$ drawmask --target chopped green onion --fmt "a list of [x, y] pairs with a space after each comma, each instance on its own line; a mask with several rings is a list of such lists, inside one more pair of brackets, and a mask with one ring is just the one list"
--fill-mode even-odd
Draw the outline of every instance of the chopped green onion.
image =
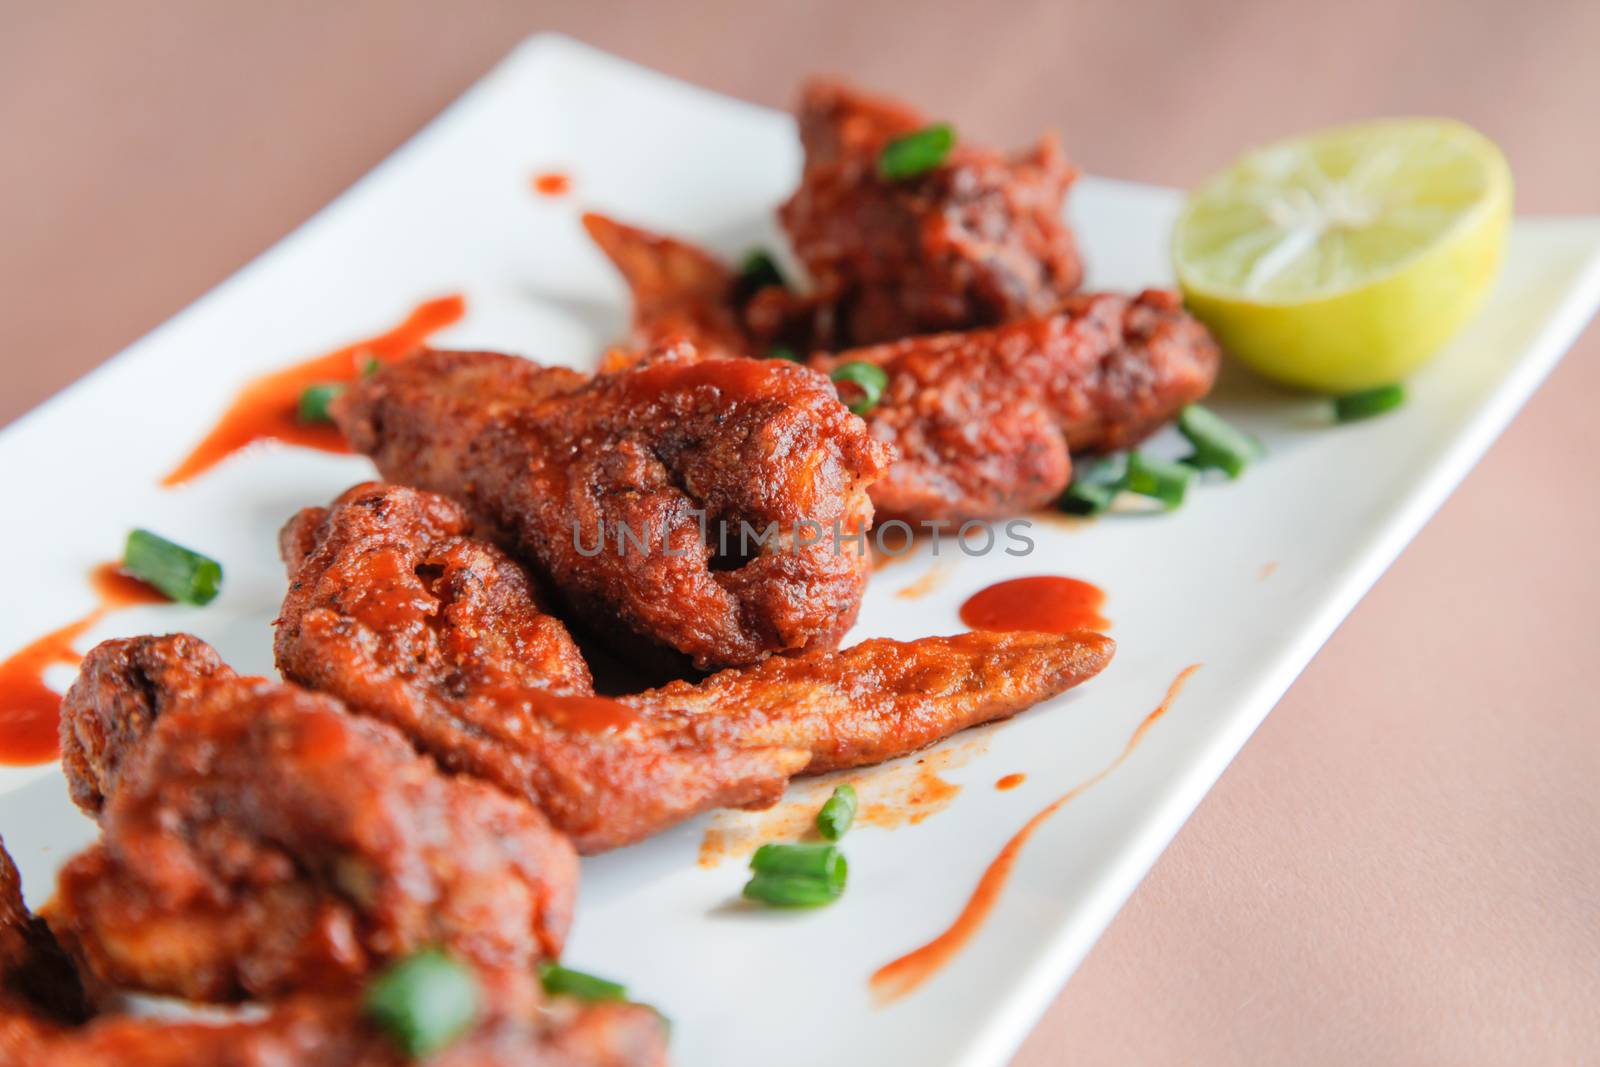
[[344, 392], [346, 386], [341, 383], [322, 383], [307, 387], [302, 393], [298, 401], [297, 414], [300, 421], [307, 423], [328, 423], [332, 421], [329, 409], [331, 402]]
[[844, 783], [834, 789], [831, 795], [819, 811], [816, 820], [817, 831], [828, 841], [837, 841], [848, 831], [852, 824], [858, 809], [858, 799], [856, 791], [851, 783]]
[[362, 377], [370, 377], [382, 369], [383, 363], [377, 357], [368, 353], [361, 365], [360, 372]]
[[832, 381], [852, 383], [860, 389], [863, 397], [847, 405], [852, 412], [859, 415], [869, 412], [877, 405], [888, 382], [888, 375], [879, 365], [860, 361], [853, 361], [838, 366], [831, 374]]
[[475, 976], [464, 966], [438, 950], [422, 950], [390, 968], [370, 985], [365, 996], [364, 1011], [388, 1031], [411, 1057], [424, 1057], [443, 1048], [475, 1023], [480, 1007], [480, 992]]
[[221, 564], [215, 560], [179, 545], [147, 530], [135, 529], [127, 537], [122, 564], [124, 571], [154, 587], [174, 601], [196, 605], [206, 605], [219, 594], [223, 573]]
[[769, 286], [785, 287], [785, 281], [781, 272], [774, 259], [765, 250], [757, 248], [749, 252], [742, 261], [739, 278], [741, 287], [752, 293]]
[[1074, 463], [1072, 482], [1058, 502], [1059, 509], [1070, 514], [1083, 515], [1097, 515], [1107, 510], [1119, 492], [1125, 487], [1127, 459], [1123, 454], [1109, 454]]
[[1400, 407], [1405, 401], [1404, 385], [1394, 384], [1337, 397], [1334, 402], [1334, 412], [1336, 420], [1342, 423], [1356, 421], [1376, 416]]
[[771, 359], [778, 359], [793, 362], [801, 362], [801, 358], [793, 349], [786, 346], [779, 345], [771, 347], [767, 352], [766, 358]]
[[939, 167], [955, 144], [955, 132], [950, 125], [941, 122], [893, 139], [885, 144], [878, 159], [878, 173], [884, 180], [895, 181], [918, 176]]
[[1168, 510], [1175, 509], [1183, 503], [1187, 490], [1197, 473], [1195, 469], [1183, 463], [1158, 459], [1135, 451], [1129, 456], [1126, 487], [1129, 491], [1161, 501]]
[[1256, 439], [1235, 427], [1207, 408], [1197, 404], [1190, 404], [1181, 411], [1178, 420], [1178, 428], [1194, 447], [1195, 453], [1183, 462], [1199, 469], [1216, 469], [1224, 471], [1230, 478], [1237, 478], [1251, 460], [1262, 454], [1262, 447]]
[[764, 904], [781, 907], [815, 907], [833, 902], [842, 894], [842, 887], [822, 878], [794, 875], [756, 874], [744, 887], [742, 893], [745, 898]]
[[542, 963], [540, 967], [540, 977], [545, 992], [551, 995], [568, 995], [583, 1001], [625, 1001], [627, 997], [626, 987], [622, 984], [552, 963]]
[[847, 878], [847, 863], [842, 853], [833, 844], [783, 844], [769, 843], [759, 847], [751, 858], [750, 869], [759, 875], [803, 876], [820, 878], [842, 886]]

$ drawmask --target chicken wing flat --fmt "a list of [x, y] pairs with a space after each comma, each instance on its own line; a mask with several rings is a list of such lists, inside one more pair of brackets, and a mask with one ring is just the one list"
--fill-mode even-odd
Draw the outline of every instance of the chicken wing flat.
[[[373, 967], [428, 945], [441, 945], [511, 983], [526, 982], [536, 961], [558, 955], [571, 916], [577, 875], [576, 854], [536, 809], [477, 780], [444, 776], [389, 726], [347, 714], [333, 699], [291, 686], [238, 677], [180, 681], [185, 658], [207, 668], [211, 658], [193, 638], [145, 638], [144, 663], [171, 656], [162, 678], [193, 693], [183, 700], [155, 699], [161, 715], [121, 754], [114, 785], [101, 807], [102, 840], [65, 866], [48, 919], [66, 946], [106, 983], [213, 1002], [349, 985]], [[86, 672], [102, 658], [127, 655], [126, 642], [90, 651]], [[104, 684], [115, 672], [101, 671], [98, 693], [122, 707], [130, 703]]]
[[0, 1010], [0, 1067], [332, 1067], [656, 1067], [667, 1064], [665, 1038], [660, 1019], [648, 1007], [624, 1003], [576, 1004], [562, 998], [529, 1011], [494, 1013], [440, 1051], [415, 1060], [364, 1015], [359, 998], [348, 995], [297, 995], [272, 1005], [266, 1012], [238, 1021], [182, 1021], [150, 1017], [106, 1016], [77, 1029], [62, 1028], [17, 1012]]
[[981, 330], [928, 336], [813, 358], [812, 365], [826, 373], [843, 363], [860, 361], [882, 366], [889, 382], [878, 404], [865, 416], [874, 435], [895, 446], [900, 459], [870, 490], [881, 516], [907, 519], [995, 517], [1049, 505], [1066, 486], [1070, 475], [1069, 452], [1130, 448], [1211, 389], [1220, 364], [1220, 350], [1205, 327], [1184, 311], [1176, 293], [1151, 289], [1132, 298], [1108, 293], [1072, 296], [1057, 313]]
[[460, 501], [483, 529], [505, 543], [551, 588], [571, 615], [598, 633], [676, 651], [704, 670], [756, 661], [769, 654], [832, 648], [855, 618], [869, 569], [863, 534], [873, 517], [867, 489], [888, 467], [893, 450], [873, 439], [821, 375], [781, 360], [694, 359], [690, 352], [670, 353], [621, 372], [594, 378], [493, 353], [426, 352], [364, 378], [334, 403], [334, 417], [354, 447], [372, 456], [385, 478], [446, 494]]
[[333, 694], [353, 710], [392, 724], [447, 769], [484, 778], [537, 804], [581, 851], [592, 852], [630, 842], [711, 807], [771, 804], [807, 755], [779, 745], [746, 744], [721, 722], [688, 723], [664, 730], [624, 706], [592, 695], [588, 674], [560, 620], [542, 613], [520, 568], [495, 546], [470, 538], [464, 510], [444, 497], [411, 488], [365, 484], [347, 491], [330, 507], [304, 510], [287, 524], [281, 541], [291, 585], [276, 626], [275, 651], [280, 670], [291, 680]]
[[653, 717], [709, 719], [735, 724], [747, 744], [783, 745], [810, 753], [802, 772], [811, 774], [876, 763], [910, 753], [969, 727], [1009, 717], [1098, 674], [1111, 661], [1115, 642], [1100, 633], [974, 632], [948, 637], [932, 637], [906, 642], [875, 638], [838, 652], [797, 658], [773, 658], [753, 667], [726, 670], [696, 683], [679, 682], [619, 700]]
[[449, 555], [477, 560], [477, 573], [503, 577], [514, 564], [487, 542], [463, 547], [465, 519], [450, 503], [420, 490], [366, 484], [348, 491], [329, 509], [312, 509], [291, 521], [282, 540], [291, 580], [274, 644], [285, 676], [338, 697], [350, 709], [397, 726], [419, 748], [452, 770], [479, 776], [538, 804], [584, 853], [633, 842], [712, 806], [771, 804], [794, 774], [876, 762], [913, 751], [970, 725], [1012, 715], [1097, 673], [1111, 657], [1112, 641], [1096, 634], [976, 633], [908, 642], [870, 641], [841, 652], [770, 658], [761, 664], [612, 700], [590, 696], [574, 683], [561, 691], [534, 677], [495, 628], [538, 612], [525, 583], [444, 571], [426, 562]]
[[797, 256], [805, 265], [828, 312], [812, 331], [815, 347], [829, 349], [887, 341], [922, 333], [967, 329], [1049, 312], [1082, 283], [1082, 267], [1073, 235], [1064, 218], [1064, 198], [1077, 173], [1066, 161], [1054, 135], [1016, 157], [960, 140], [940, 165], [917, 176], [890, 180], [879, 173], [877, 161], [888, 139], [927, 125], [927, 119], [904, 105], [874, 98], [836, 82], [816, 79], [803, 89], [799, 120], [807, 159], [800, 186], [778, 212]]

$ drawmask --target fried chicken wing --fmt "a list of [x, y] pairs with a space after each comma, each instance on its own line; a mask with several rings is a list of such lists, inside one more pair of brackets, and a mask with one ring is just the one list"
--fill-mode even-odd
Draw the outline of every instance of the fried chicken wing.
[[[290, 521], [282, 541], [292, 584], [279, 619], [275, 647], [280, 668], [288, 678], [335, 695], [352, 710], [393, 724], [448, 769], [479, 776], [538, 804], [584, 853], [635, 841], [712, 806], [771, 804], [792, 775], [880, 761], [915, 750], [961, 729], [1015, 713], [1096, 674], [1111, 657], [1111, 640], [1094, 634], [979, 633], [909, 642], [870, 641], [841, 652], [770, 658], [759, 665], [610, 700], [594, 697], [576, 683], [558, 689], [537, 676], [496, 629], [538, 613], [526, 583], [507, 578], [515, 565], [494, 547], [465, 537], [466, 519], [452, 503], [415, 489], [367, 484], [351, 489], [328, 509], [311, 509]], [[428, 562], [447, 556], [477, 561], [457, 575]]]
[[[439, 944], [512, 983], [526, 982], [536, 961], [558, 955], [571, 916], [577, 874], [575, 853], [534, 808], [474, 779], [446, 777], [387, 725], [347, 714], [335, 700], [294, 687], [241, 677], [184, 678], [183, 664], [212, 661], [181, 638], [151, 638], [137, 654], [149, 665], [168, 653], [168, 668], [144, 675], [172, 688], [145, 704], [161, 713], [121, 755], [114, 785], [101, 810], [102, 840], [65, 866], [48, 920], [70, 950], [110, 984], [213, 1001], [347, 986], [377, 965], [429, 945]], [[90, 651], [84, 670], [102, 679], [95, 691], [108, 709], [136, 706], [100, 662], [126, 656], [126, 642]]]
[[796, 254], [807, 268], [828, 313], [812, 331], [814, 347], [828, 349], [876, 343], [929, 332], [967, 329], [1047, 313], [1082, 283], [1082, 265], [1062, 205], [1076, 174], [1052, 134], [1027, 152], [1011, 157], [961, 139], [938, 167], [914, 177], [887, 180], [878, 171], [878, 157], [888, 139], [928, 124], [925, 118], [904, 105], [868, 97], [843, 84], [818, 79], [803, 90], [799, 119], [807, 159], [800, 186], [778, 213]]
[[284, 1000], [256, 1016], [230, 1021], [182, 1021], [149, 1017], [106, 1016], [77, 1029], [65, 1029], [22, 1014], [0, 1010], [0, 1067], [337, 1067], [655, 1067], [666, 1065], [665, 1036], [659, 1018], [647, 1007], [623, 1003], [581, 1005], [562, 998], [529, 1011], [492, 1014], [442, 1050], [415, 1060], [364, 1015], [359, 998], [346, 995], [301, 995]]
[[1132, 298], [1107, 293], [1072, 296], [1057, 313], [976, 331], [935, 335], [813, 358], [812, 365], [825, 373], [846, 362], [864, 361], [883, 367], [889, 382], [878, 404], [865, 416], [874, 435], [894, 445], [901, 459], [870, 491], [881, 515], [906, 519], [993, 517], [1034, 509], [1052, 502], [1068, 484], [1071, 452], [1130, 448], [1211, 389], [1220, 364], [1220, 351], [1205, 327], [1183, 310], [1175, 292], [1149, 290]]
[[597, 632], [675, 650], [705, 669], [755, 662], [769, 654], [832, 648], [856, 617], [869, 566], [863, 537], [873, 515], [867, 491], [893, 457], [839, 401], [830, 383], [812, 371], [782, 361], [694, 360], [688, 352], [670, 353], [628, 370], [594, 379], [491, 353], [427, 352], [363, 379], [334, 403], [334, 415], [352, 445], [372, 456], [386, 478], [452, 496], [546, 581], [568, 612]]
[[64, 698], [61, 713], [61, 762], [74, 802], [88, 815], [97, 816], [114, 785], [122, 759], [147, 732], [167, 707], [196, 697], [211, 683], [236, 677], [209, 645], [188, 635], [181, 634], [163, 638], [142, 637], [104, 642], [87, 660]]
[[290, 521], [281, 540], [291, 585], [276, 626], [275, 651], [285, 677], [336, 696], [353, 710], [389, 722], [447, 769], [479, 776], [536, 803], [585, 853], [627, 843], [711, 807], [772, 803], [807, 755], [778, 745], [745, 744], [716, 722], [662, 731], [626, 707], [594, 696], [588, 674], [561, 621], [540, 611], [522, 569], [492, 544], [472, 539], [464, 510], [444, 497], [411, 488], [368, 484], [348, 490], [329, 508], [307, 509]]

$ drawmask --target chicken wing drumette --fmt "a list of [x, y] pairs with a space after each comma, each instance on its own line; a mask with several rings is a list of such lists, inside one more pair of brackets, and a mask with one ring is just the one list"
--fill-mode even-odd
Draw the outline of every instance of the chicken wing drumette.
[[[63, 868], [49, 920], [68, 948], [108, 983], [211, 1001], [349, 986], [375, 966], [429, 945], [442, 945], [513, 986], [526, 983], [534, 963], [558, 955], [572, 911], [577, 873], [575, 852], [536, 809], [480, 781], [445, 776], [389, 726], [349, 714], [334, 699], [290, 686], [232, 675], [193, 637], [109, 641], [86, 656], [84, 679], [64, 699], [63, 719], [104, 721], [119, 707], [159, 708], [142, 733], [124, 731], [113, 785], [73, 783], [76, 796], [98, 796], [102, 840]], [[107, 662], [146, 664], [138, 678], [106, 668]], [[146, 686], [155, 694], [135, 698], [126, 688]]]
[[887, 475], [872, 486], [873, 501], [883, 516], [907, 519], [996, 517], [1048, 505], [1066, 488], [1070, 474], [1069, 452], [1118, 450], [1133, 446], [1209, 391], [1219, 369], [1220, 351], [1206, 328], [1183, 310], [1175, 292], [1151, 289], [1131, 298], [1109, 293], [1071, 296], [1057, 313], [980, 330], [927, 336], [812, 358], [812, 365], [825, 373], [848, 362], [867, 362], [884, 368], [888, 385], [876, 406], [865, 417], [875, 436], [894, 445], [900, 458]]
[[354, 447], [371, 455], [386, 478], [443, 493], [462, 502], [477, 522], [529, 563], [575, 617], [603, 635], [633, 638], [683, 654], [703, 669], [754, 662], [769, 654], [832, 648], [856, 617], [869, 566], [863, 535], [872, 519], [867, 487], [884, 472], [893, 456], [838, 399], [830, 383], [810, 370], [780, 361], [700, 360], [674, 352], [619, 373], [595, 378], [492, 353], [426, 352], [361, 380], [334, 404], [334, 416]]
[[915, 750], [965, 727], [1018, 712], [1097, 673], [1110, 658], [1112, 643], [1102, 636], [980, 633], [907, 642], [870, 641], [841, 652], [770, 658], [761, 664], [612, 700], [590, 696], [577, 678], [557, 687], [528, 669], [523, 645], [506, 638], [539, 612], [526, 583], [498, 548], [469, 538], [459, 508], [432, 494], [394, 486], [360, 485], [326, 509], [309, 509], [290, 521], [281, 540], [292, 583], [278, 623], [275, 651], [284, 675], [337, 696], [354, 711], [391, 722], [447, 768], [477, 775], [536, 802], [586, 852], [627, 844], [711, 806], [770, 804], [793, 774], [876, 762]]
[[[890, 139], [927, 125], [927, 119], [904, 105], [868, 96], [840, 83], [815, 79], [803, 89], [799, 120], [807, 160], [799, 188], [778, 212], [796, 254], [808, 270], [816, 287], [813, 347], [831, 349], [875, 343], [928, 332], [966, 329], [1048, 312], [1082, 283], [1082, 266], [1064, 214], [1064, 197], [1078, 173], [1065, 161], [1056, 137], [1048, 135], [1026, 153], [1012, 157], [961, 139], [939, 165], [914, 177], [888, 178], [879, 173], [879, 154]], [[757, 334], [783, 328], [762, 321], [760, 309], [751, 309]], [[780, 320], [793, 315], [780, 301], [772, 306]]]

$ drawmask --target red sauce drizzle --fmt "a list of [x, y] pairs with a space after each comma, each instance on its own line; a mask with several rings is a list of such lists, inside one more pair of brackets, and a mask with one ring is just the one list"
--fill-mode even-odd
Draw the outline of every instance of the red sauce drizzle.
[[99, 605], [83, 617], [41, 637], [0, 662], [0, 765], [23, 766], [53, 761], [58, 752], [60, 695], [45, 683], [44, 675], [51, 666], [77, 664], [81, 658], [73, 645], [110, 611], [139, 604], [166, 602], [167, 598], [153, 587], [121, 572], [116, 563], [105, 563], [91, 570], [90, 582], [100, 599]]
[[186, 458], [159, 482], [162, 486], [173, 487], [195, 478], [237, 451], [260, 441], [273, 440], [329, 452], [348, 452], [348, 447], [336, 426], [301, 422], [296, 413], [300, 396], [310, 385], [355, 381], [370, 358], [386, 364], [413, 355], [432, 334], [462, 319], [466, 303], [458, 294], [419, 304], [401, 324], [389, 331], [252, 380], [244, 386], [215, 425]]
[[1026, 778], [1025, 774], [1019, 773], [1012, 773], [1002, 777], [995, 782], [995, 789], [1002, 791], [1008, 791], [1019, 786], [1024, 782]]
[[1115, 760], [1034, 815], [1006, 844], [984, 872], [965, 906], [954, 922], [935, 939], [878, 969], [870, 978], [869, 985], [878, 1004], [887, 1004], [913, 991], [935, 974], [959, 952], [981, 927], [995, 906], [1021, 851], [1040, 826], [1065, 805], [1106, 778], [1129, 757], [1151, 728], [1168, 710], [1188, 679], [1202, 665], [1194, 664], [1181, 671], [1170, 685], [1161, 703], [1143, 719]]
[[532, 188], [542, 196], [559, 197], [569, 192], [571, 188], [571, 181], [568, 175], [555, 171], [536, 174], [532, 180]]
[[989, 586], [967, 599], [960, 608], [960, 619], [972, 629], [996, 631], [1016, 631], [1023, 630], [1062, 633], [1084, 630], [1104, 631], [1111, 624], [1101, 613], [1107, 595], [1093, 584], [1076, 579], [1056, 576], [1040, 576], [1009, 580]]

